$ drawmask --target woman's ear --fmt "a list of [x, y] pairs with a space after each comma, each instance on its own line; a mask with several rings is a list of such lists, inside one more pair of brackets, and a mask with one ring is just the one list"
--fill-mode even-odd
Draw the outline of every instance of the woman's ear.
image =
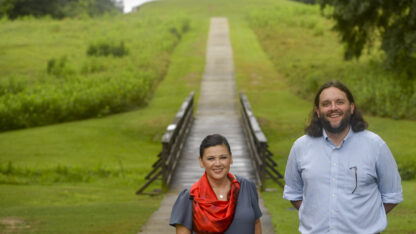
[[202, 157], [198, 157], [201, 169], [202, 168], [204, 168], [202, 159], [200, 158]]

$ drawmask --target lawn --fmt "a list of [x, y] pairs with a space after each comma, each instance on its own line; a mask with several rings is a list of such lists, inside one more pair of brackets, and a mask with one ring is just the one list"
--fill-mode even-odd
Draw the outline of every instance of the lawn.
[[[297, 138], [303, 135], [303, 130], [309, 114], [312, 109], [312, 101], [303, 99], [302, 96], [293, 91], [293, 83], [288, 82], [289, 77], [298, 72], [296, 66], [290, 66], [285, 68], [275, 65], [269, 55], [269, 51], [265, 44], [261, 44], [255, 32], [244, 24], [231, 21], [231, 34], [234, 53], [238, 89], [246, 93], [257, 117], [268, 139], [270, 149], [275, 155], [275, 159], [279, 164], [278, 168], [280, 172], [284, 172], [288, 154], [293, 143]], [[416, 137], [416, 122], [407, 120], [396, 120], [365, 115], [366, 119], [369, 123], [369, 129], [377, 133], [387, 142], [399, 164], [405, 163], [411, 160], [415, 160], [416, 148], [411, 145]], [[297, 212], [292, 209], [290, 203], [282, 198], [282, 189], [268, 181], [268, 186], [276, 189], [276, 191], [262, 193], [265, 203], [272, 215], [272, 219], [277, 233], [296, 233], [298, 224]], [[416, 226], [411, 222], [416, 216], [415, 202], [412, 195], [416, 187], [416, 182], [412, 180], [403, 182], [404, 197], [405, 201], [389, 214], [389, 224], [386, 233], [409, 233], [416, 232]], [[298, 31], [293, 33], [297, 38], [286, 36], [280, 40], [291, 41], [292, 50], [299, 49], [305, 57], [314, 56], [316, 49], [312, 46], [305, 46], [301, 37], [302, 29], [298, 27]], [[273, 55], [279, 58], [287, 64], [298, 62], [287, 57], [285, 53]], [[278, 29], [284, 32], [288, 27], [292, 32], [297, 28], [290, 25], [280, 24]], [[303, 73], [313, 72], [316, 68], [312, 67], [302, 69]], [[335, 40], [335, 37], [327, 37], [326, 40]], [[306, 85], [303, 83], [296, 83], [300, 86]], [[291, 4], [289, 1], [283, 4]], [[280, 41], [275, 42], [278, 46]]]
[[[3, 172], [0, 177], [0, 232], [7, 232], [15, 225], [19, 232], [52, 233], [136, 233], [159, 204], [162, 196], [135, 195], [135, 191], [143, 184], [145, 175], [149, 172], [161, 149], [160, 140], [167, 126], [173, 119], [182, 102], [192, 90], [198, 91], [205, 57], [207, 26], [202, 24], [198, 27], [191, 25], [192, 29], [182, 38], [182, 42], [174, 51], [170, 59], [170, 65], [166, 75], [160, 83], [147, 106], [137, 108], [129, 112], [98, 118], [14, 131], [0, 133], [0, 164]], [[152, 190], [161, 186], [159, 182], [147, 189]], [[11, 171], [7, 171], [11, 164]]]
[[[296, 8], [300, 4], [286, 1], [263, 0], [254, 2], [246, 0], [236, 1], [204, 0], [196, 2], [191, 0], [173, 0], [150, 3], [128, 17], [157, 15], [162, 18], [173, 15], [190, 18], [190, 30], [185, 34], [169, 58], [169, 67], [163, 79], [155, 83], [155, 92], [149, 96], [148, 104], [124, 113], [104, 117], [28, 129], [0, 133], [0, 208], [0, 233], [10, 229], [12, 223], [20, 232], [51, 233], [136, 233], [161, 202], [162, 196], [152, 197], [134, 194], [144, 179], [161, 148], [160, 139], [182, 102], [192, 89], [198, 92], [205, 61], [205, 48], [208, 30], [209, 17], [223, 16], [228, 18], [234, 55], [235, 72], [238, 90], [245, 92], [266, 135], [280, 172], [284, 172], [288, 153], [295, 139], [303, 135], [303, 128], [312, 105], [307, 95], [302, 95], [295, 85], [312, 90], [316, 82], [310, 77], [306, 81], [304, 75], [321, 70], [299, 59], [304, 58], [311, 59], [320, 51], [320, 57], [326, 57], [326, 67], [337, 70], [342, 64], [342, 51], [319, 50], [324, 43], [336, 45], [336, 36], [326, 29], [328, 25], [319, 23], [320, 17], [314, 17], [315, 27], [302, 17], [291, 19], [292, 25], [284, 21], [269, 33], [283, 33], [269, 35], [272, 40], [258, 36], [263, 34], [262, 28], [254, 29], [250, 20], [253, 15], [265, 8], [275, 9], [279, 3], [283, 7]], [[416, 149], [413, 145], [416, 134], [416, 122], [408, 120], [396, 120], [366, 115], [370, 128], [382, 137], [390, 147], [399, 164], [415, 159]], [[289, 202], [282, 199], [282, 190], [269, 181], [267, 186], [276, 189], [261, 193], [272, 216], [272, 220], [277, 233], [296, 233], [298, 224], [297, 212], [290, 208]], [[416, 216], [414, 194], [416, 187], [416, 181], [403, 181], [405, 202], [390, 212], [387, 233], [416, 233], [416, 227], [413, 221]], [[302, 41], [305, 26], [317, 34], [307, 44]], [[347, 68], [365, 66], [366, 62], [355, 61], [348, 64]], [[276, 44], [290, 46], [290, 51], [282, 47], [278, 50], [272, 45]], [[160, 184], [155, 183], [148, 190], [156, 189]], [[284, 61], [280, 67], [275, 61]], [[296, 56], [296, 50], [303, 56]], [[301, 68], [292, 65], [302, 64]]]

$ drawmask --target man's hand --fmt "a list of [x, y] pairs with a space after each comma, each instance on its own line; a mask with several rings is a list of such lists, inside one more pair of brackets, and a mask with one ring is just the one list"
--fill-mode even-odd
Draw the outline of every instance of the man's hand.
[[294, 207], [295, 207], [298, 211], [302, 203], [302, 200], [297, 200], [299, 201], [290, 201]]
[[383, 204], [386, 212], [386, 214], [390, 212], [396, 205], [397, 207], [397, 204], [391, 204], [385, 203]]

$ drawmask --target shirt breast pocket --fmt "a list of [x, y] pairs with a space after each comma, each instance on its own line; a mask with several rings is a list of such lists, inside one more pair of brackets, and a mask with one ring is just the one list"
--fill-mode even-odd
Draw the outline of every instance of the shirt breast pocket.
[[346, 188], [348, 193], [350, 189], [350, 194], [360, 195], [365, 191], [366, 191], [369, 186], [376, 186], [376, 176], [375, 169], [373, 169], [365, 165], [361, 164], [353, 163], [349, 163], [347, 168], [346, 169], [347, 184]]

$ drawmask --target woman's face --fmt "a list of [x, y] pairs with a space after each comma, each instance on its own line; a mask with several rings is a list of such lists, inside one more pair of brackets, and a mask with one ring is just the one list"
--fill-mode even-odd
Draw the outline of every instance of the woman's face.
[[207, 174], [208, 178], [216, 180], [220, 180], [225, 179], [230, 169], [230, 165], [232, 164], [232, 156], [225, 145], [217, 145], [215, 146], [209, 147], [205, 149], [201, 160], [200, 156], [199, 158], [201, 167], [204, 168]]

